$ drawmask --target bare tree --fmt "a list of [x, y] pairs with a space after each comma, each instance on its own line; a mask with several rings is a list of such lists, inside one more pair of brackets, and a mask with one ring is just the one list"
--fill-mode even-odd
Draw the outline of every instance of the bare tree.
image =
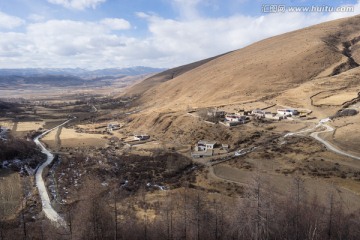
[[21, 220], [22, 223], [23, 237], [24, 240], [27, 240], [27, 235], [26, 220], [25, 216], [26, 202], [26, 197], [24, 197], [24, 200], [22, 202]]
[[188, 227], [187, 229], [188, 221], [188, 194], [186, 188], [184, 188], [183, 193], [183, 229], [184, 239], [187, 239]]
[[115, 224], [114, 231], [114, 239], [117, 240], [118, 238], [118, 219], [117, 221], [118, 215], [117, 202], [116, 189], [113, 194], [114, 200], [114, 226]]

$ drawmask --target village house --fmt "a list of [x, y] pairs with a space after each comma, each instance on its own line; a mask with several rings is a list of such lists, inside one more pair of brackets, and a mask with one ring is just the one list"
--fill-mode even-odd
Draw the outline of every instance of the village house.
[[107, 125], [107, 129], [110, 133], [111, 132], [115, 130], [119, 130], [121, 127], [121, 125], [117, 123], [110, 123]]
[[213, 110], [209, 110], [207, 113], [208, 116], [211, 117], [218, 117], [223, 118], [225, 115], [225, 111]]
[[252, 111], [252, 115], [257, 116], [255, 117], [265, 118], [266, 113], [264, 113], [266, 112], [260, 109], [256, 109]]
[[296, 110], [292, 109], [278, 109], [277, 112], [278, 115], [283, 116], [292, 116], [297, 115], [300, 113]]
[[219, 122], [227, 126], [235, 126], [237, 125], [246, 123], [246, 121], [248, 118], [247, 116], [233, 113], [229, 113], [225, 115], [225, 117], [224, 122]]
[[134, 140], [138, 141], [142, 141], [150, 139], [150, 136], [145, 134], [138, 134], [134, 135]]
[[276, 120], [280, 120], [286, 118], [286, 116], [279, 116], [278, 114], [269, 112], [265, 112], [265, 118], [267, 119]]
[[202, 140], [195, 144], [194, 150], [191, 154], [192, 157], [197, 158], [212, 156], [213, 155], [213, 151], [215, 147], [216, 143], [215, 141], [208, 141]]
[[195, 146], [195, 150], [199, 151], [203, 151], [209, 149], [214, 149], [214, 147], [216, 144], [216, 142], [214, 141], [208, 141], [202, 140], [198, 142]]
[[222, 145], [221, 149], [227, 151], [229, 150], [229, 145], [227, 144], [222, 144]]
[[227, 114], [225, 117], [225, 120], [229, 122], [238, 122], [245, 123], [246, 119], [246, 116], [242, 115], [238, 115], [233, 113], [229, 113], [231, 114]]

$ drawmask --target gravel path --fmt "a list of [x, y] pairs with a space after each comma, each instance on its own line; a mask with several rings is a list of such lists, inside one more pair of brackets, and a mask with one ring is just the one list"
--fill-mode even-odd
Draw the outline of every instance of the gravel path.
[[335, 146], [333, 145], [329, 142], [320, 137], [319, 134], [327, 132], [333, 132], [334, 130], [335, 129], [324, 122], [320, 124], [322, 125], [320, 126], [324, 126], [326, 129], [322, 131], [310, 133], [312, 134], [309, 135], [326, 146], [326, 148], [338, 154], [352, 158], [358, 160], [360, 160], [360, 157], [346, 152], [339, 149]]
[[40, 141], [41, 138], [50, 132], [64, 125], [70, 121], [71, 121], [71, 119], [66, 121], [58, 126], [43, 133], [35, 138], [34, 141], [37, 146], [40, 147], [41, 151], [47, 156], [47, 160], [42, 164], [38, 168], [35, 176], [36, 180], [36, 184], [41, 198], [42, 205], [42, 209], [45, 214], [46, 217], [53, 222], [58, 226], [65, 227], [66, 229], [67, 225], [67, 224], [65, 220], [57, 213], [51, 205], [51, 202], [44, 182], [42, 174], [44, 169], [53, 161], [54, 157], [54, 155], [48, 150], [45, 147]]

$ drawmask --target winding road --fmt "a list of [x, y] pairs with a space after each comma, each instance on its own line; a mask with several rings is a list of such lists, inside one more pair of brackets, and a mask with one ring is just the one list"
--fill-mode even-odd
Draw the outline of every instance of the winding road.
[[[330, 118], [326, 118], [321, 120], [320, 120], [318, 124], [313, 127], [302, 130], [298, 132], [288, 133], [284, 135], [284, 138], [291, 136], [297, 135], [301, 135], [306, 133], [311, 132], [310, 136], [321, 143], [324, 144], [327, 149], [341, 155], [352, 158], [353, 159], [360, 160], [360, 157], [346, 152], [338, 148], [318, 135], [324, 133], [329, 132], [333, 132], [335, 129], [327, 124], [331, 119]], [[220, 180], [225, 180], [225, 181], [239, 184], [244, 184], [243, 182], [239, 182], [235, 181], [216, 175], [215, 171], [214, 170], [213, 165], [215, 165], [222, 162], [223, 161], [221, 161], [214, 164], [210, 163], [205, 163], [209, 168], [209, 174], [213, 179]], [[314, 132], [318, 127], [325, 127], [325, 130]], [[254, 148], [244, 154], [248, 153], [252, 151], [257, 148]]]
[[66, 124], [73, 119], [69, 119], [63, 123], [49, 130], [48, 130], [35, 138], [34, 139], [35, 144], [41, 149], [42, 153], [43, 153], [47, 156], [47, 160], [42, 164], [38, 168], [35, 176], [36, 180], [36, 184], [38, 189], [42, 204], [42, 209], [45, 214], [46, 217], [57, 225], [57, 226], [67, 228], [67, 224], [65, 220], [57, 213], [51, 205], [51, 202], [44, 182], [42, 174], [44, 169], [53, 161], [54, 157], [54, 155], [48, 150], [45, 147], [40, 141], [41, 138], [50, 132]]
[[360, 157], [358, 156], [353, 155], [341, 150], [334, 146], [330, 143], [319, 136], [319, 134], [329, 132], [333, 132], [334, 130], [334, 128], [325, 123], [329, 121], [330, 120], [324, 119], [319, 123], [320, 126], [324, 126], [326, 129], [322, 131], [310, 133], [312, 134], [309, 135], [326, 146], [327, 149], [336, 153], [340, 155], [346, 156], [357, 160], [360, 160]]
[[[321, 143], [325, 145], [327, 149], [336, 153], [340, 155], [346, 156], [360, 161], [360, 157], [346, 152], [341, 150], [324, 139], [319, 136], [319, 134], [329, 132], [333, 132], [335, 129], [327, 124], [331, 119], [330, 118], [326, 118], [321, 120], [320, 121], [316, 126], [315, 126], [311, 128], [307, 129], [297, 132], [293, 133], [289, 133], [284, 136], [284, 138], [295, 135], [300, 135], [304, 133], [311, 132], [310, 136]], [[313, 132], [311, 131], [313, 131], [319, 127], [325, 127], [326, 129], [321, 131]]]

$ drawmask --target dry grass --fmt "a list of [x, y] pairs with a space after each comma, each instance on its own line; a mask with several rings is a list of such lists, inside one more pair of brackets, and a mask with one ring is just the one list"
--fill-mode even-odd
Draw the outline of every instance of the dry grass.
[[[151, 107], [151, 110], [160, 111], [185, 109], [189, 106], [194, 107], [214, 106], [225, 105], [259, 99], [266, 96], [270, 97], [309, 81], [313, 79], [327, 69], [331, 69], [343, 61], [344, 57], [334, 45], [339, 46], [339, 42], [324, 42], [328, 36], [343, 33], [342, 41], [349, 40], [345, 37], [352, 37], [351, 31], [347, 28], [345, 33], [344, 27], [349, 19], [341, 19], [270, 38], [256, 43], [244, 48], [224, 55], [206, 63], [175, 78], [170, 81], [164, 81], [154, 80], [156, 84], [145, 92], [141, 98], [141, 102]], [[139, 83], [134, 89], [138, 87], [140, 92], [144, 90], [143, 85]], [[360, 17], [351, 18], [352, 21], [360, 22]]]
[[348, 91], [346, 92], [342, 92], [326, 93], [317, 95], [315, 99], [314, 97], [314, 104], [319, 105], [327, 105], [340, 106], [347, 101], [351, 100], [357, 97], [358, 95], [358, 91]]
[[34, 130], [34, 131], [38, 130], [38, 129], [43, 127], [44, 123], [45, 122], [19, 122], [17, 125], [17, 131], [20, 132], [26, 132]]
[[11, 217], [11, 216], [15, 214], [19, 207], [22, 196], [21, 180], [19, 174], [17, 173], [12, 172], [8, 170], [0, 170], [0, 215], [5, 218]]
[[333, 142], [333, 143], [341, 148], [349, 151], [349, 150], [356, 154], [359, 154], [360, 138], [359, 139], [360, 133], [360, 120], [359, 115], [355, 115], [357, 116], [348, 117], [337, 119], [334, 122], [334, 127], [335, 125], [337, 127], [336, 131], [334, 135], [328, 138], [329, 141]]
[[[60, 138], [61, 140], [61, 146], [64, 147], [72, 147], [91, 146], [104, 147], [107, 142], [106, 138], [104, 140], [104, 135], [98, 134], [77, 133], [74, 129], [63, 128], [61, 132]], [[45, 143], [53, 147], [55, 146], [55, 141], [56, 131], [53, 131], [47, 135], [42, 139]]]

